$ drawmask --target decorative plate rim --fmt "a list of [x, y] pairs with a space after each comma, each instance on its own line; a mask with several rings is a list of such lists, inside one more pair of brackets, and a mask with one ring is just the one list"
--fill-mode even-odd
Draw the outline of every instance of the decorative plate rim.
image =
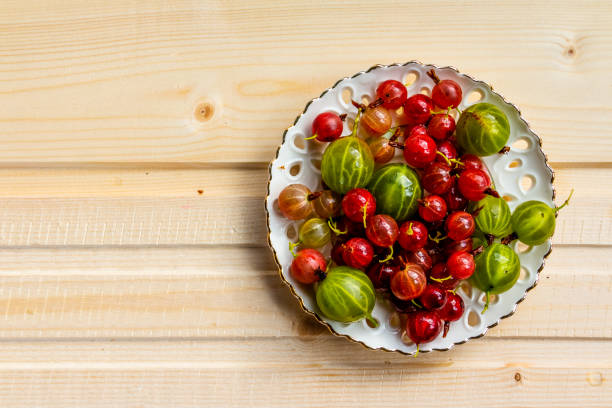
[[[467, 74], [461, 72], [453, 66], [439, 66], [431, 64], [424, 64], [416, 59], [403, 63], [377, 64], [364, 71], [360, 71], [349, 77], [341, 78], [330, 87], [323, 91], [319, 96], [312, 99], [306, 104], [303, 110], [295, 119], [292, 125], [287, 128], [283, 133], [281, 144], [277, 147], [275, 155], [268, 165], [268, 180], [264, 205], [264, 210], [266, 214], [267, 242], [272, 252], [279, 276], [284, 284], [288, 286], [292, 295], [297, 299], [302, 310], [312, 316], [335, 336], [345, 338], [351, 342], [359, 344], [367, 349], [376, 351], [380, 350], [391, 353], [400, 353], [404, 355], [414, 355], [414, 353], [406, 352], [399, 349], [391, 350], [385, 347], [371, 347], [361, 341], [354, 338], [349, 335], [336, 332], [332, 326], [324, 320], [315, 312], [310, 310], [305, 306], [301, 297], [296, 292], [294, 287], [284, 276], [275, 250], [271, 242], [270, 216], [267, 205], [270, 194], [270, 185], [272, 177], [272, 166], [278, 157], [281, 147], [285, 142], [288, 131], [297, 124], [299, 120], [306, 112], [312, 103], [322, 97], [328, 92], [336, 87], [344, 80], [351, 79], [378, 69], [399, 66], [406, 66], [412, 64], [418, 64], [422, 66], [430, 66], [436, 69], [449, 69], [467, 78], [490, 89], [492, 93], [498, 96], [507, 104], [511, 106], [517, 111], [519, 118], [526, 126], [529, 132], [537, 138], [538, 148], [543, 155], [545, 164], [551, 173], [552, 200], [554, 204], [556, 192], [554, 186], [555, 173], [548, 161], [548, 157], [542, 148], [542, 141], [539, 135], [535, 133], [529, 124], [523, 117], [519, 108], [514, 104], [510, 102], [502, 95], [494, 90], [492, 86]], [[489, 329], [498, 325], [501, 321], [515, 314], [519, 304], [525, 300], [527, 293], [537, 286], [539, 279], [539, 275], [546, 263], [546, 258], [552, 253], [552, 242], [549, 249], [544, 255], [541, 264], [537, 270], [534, 283], [526, 289], [524, 294], [514, 305], [511, 311], [486, 327], [482, 333], [451, 344], [445, 348], [434, 348], [430, 350], [423, 350], [419, 353], [427, 353], [431, 351], [449, 351], [456, 345], [463, 344], [470, 340], [483, 337]]]

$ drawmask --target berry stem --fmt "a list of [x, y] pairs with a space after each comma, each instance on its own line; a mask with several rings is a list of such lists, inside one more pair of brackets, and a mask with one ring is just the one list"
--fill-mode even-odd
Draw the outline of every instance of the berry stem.
[[384, 259], [380, 260], [379, 259], [379, 263], [383, 263], [388, 261], [392, 259], [393, 258], [394, 250], [393, 245], [391, 245], [390, 247], [389, 245], [390, 253]]
[[370, 323], [373, 327], [373, 328], [377, 328], [379, 325], [379, 321], [370, 315], [366, 316], [366, 321]]
[[331, 230], [337, 235], [342, 235], [347, 233], [349, 231], [342, 231], [337, 228], [337, 223], [332, 219], [334, 218], [330, 217], [327, 222], [328, 225]]
[[368, 108], [374, 108], [380, 106], [384, 103], [384, 100], [381, 98], [379, 98], [375, 100], [368, 105]]
[[419, 344], [417, 344], [417, 348], [415, 354], [414, 353], [414, 357], [415, 359], [418, 355], [419, 353]]
[[356, 136], [357, 134], [358, 127], [361, 117], [361, 115], [363, 111], [364, 110], [360, 108], [355, 118], [352, 131], [351, 136]]
[[478, 216], [478, 215], [480, 212], [484, 207], [484, 205], [482, 205], [476, 208], [472, 211], [472, 216], [474, 217]]
[[519, 238], [517, 234], [513, 232], [507, 236], [501, 239], [501, 244], [506, 245], [508, 245], [513, 241]]
[[295, 252], [295, 248], [299, 246], [301, 243], [302, 242], [298, 241], [294, 243], [293, 242], [289, 242], [289, 249], [294, 258], [295, 257], [298, 255]]
[[486, 291], [485, 294], [486, 298], [486, 302], [482, 312], [480, 313], [483, 314], [487, 311], [487, 310], [489, 306], [490, 302], [490, 300], [489, 291]]
[[498, 193], [498, 192], [493, 189], [489, 187], [484, 192], [484, 194], [490, 195], [496, 198], [498, 198], [500, 197]]
[[484, 251], [484, 245], [481, 245], [472, 251], [472, 255], [474, 256], [478, 255]]
[[429, 239], [437, 244], [441, 243], [439, 242], [447, 238], [447, 236], [442, 235], [440, 231], [437, 231], [435, 238], [434, 236], [433, 238], [430, 234], [428, 235]]
[[405, 258], [401, 255], [399, 256], [398, 257], [398, 258], [400, 262], [403, 266], [406, 266], [406, 262]]
[[574, 192], [574, 189], [572, 189], [568, 197], [561, 206], [557, 207], [556, 206], [555, 213], [557, 213], [563, 208], [568, 205], [571, 198]]
[[314, 139], [318, 136], [316, 133], [310, 137], [304, 138], [304, 140], [310, 140]]
[[412, 222], [409, 222], [407, 234], [411, 236], [414, 232], [412, 226]]
[[367, 203], [363, 208], [363, 223], [364, 229], [367, 228], [366, 222], [367, 216]]
[[392, 142], [396, 141], [400, 136], [404, 132], [402, 126], [397, 126], [394, 128], [395, 130], [393, 134], [389, 140]]
[[312, 201], [316, 199], [320, 196], [321, 196], [323, 192], [321, 191], [317, 191], [319, 192], [315, 192], [308, 195], [307, 198], [308, 201]]
[[396, 142], [394, 141], [390, 141], [389, 144], [390, 146], [401, 149], [402, 150], [404, 149], [404, 145]]
[[358, 109], [359, 110], [365, 109], [365, 105], [359, 103], [353, 100], [351, 100], [352, 105]]
[[440, 81], [439, 77], [437, 75], [433, 69], [427, 71], [427, 75], [433, 80], [435, 84], [438, 84]]
[[445, 338], [449, 330], [450, 326], [450, 322], [446, 321], [444, 323], [443, 338]]
[[452, 163], [448, 157], [443, 153], [440, 151], [436, 151], [436, 154], [440, 155], [445, 160], [448, 165], [452, 167]]
[[452, 275], [450, 275], [444, 278], [438, 278], [430, 277], [430, 279], [434, 281], [439, 283], [443, 283], [445, 281], [453, 278]]
[[417, 308], [422, 309], [423, 307], [413, 299], [411, 299], [411, 303], [415, 305]]

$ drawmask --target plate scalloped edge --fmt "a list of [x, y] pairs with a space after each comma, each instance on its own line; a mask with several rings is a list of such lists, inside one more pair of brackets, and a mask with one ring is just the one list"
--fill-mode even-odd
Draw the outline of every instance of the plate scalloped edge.
[[[495, 95], [508, 105], [515, 109], [519, 118], [524, 124], [531, 135], [536, 137], [539, 151], [544, 158], [544, 163], [550, 172], [551, 176], [552, 195], [551, 200], [554, 204], [555, 197], [554, 182], [555, 175], [554, 170], [549, 165], [547, 156], [542, 149], [542, 140], [531, 128], [528, 122], [524, 119], [520, 110], [517, 106], [506, 100], [504, 96], [494, 91], [492, 87], [483, 81], [477, 80], [470, 76], [462, 73], [454, 67], [450, 66], [439, 67], [431, 64], [424, 64], [415, 60], [404, 63], [396, 63], [385, 65], [377, 64], [364, 71], [359, 72], [349, 77], [341, 78], [330, 87], [325, 90], [317, 97], [310, 100], [305, 106], [302, 112], [297, 116], [292, 125], [284, 131], [281, 144], [277, 148], [274, 158], [270, 162], [268, 168], [268, 179], [266, 195], [264, 202], [264, 209], [266, 214], [267, 240], [268, 245], [272, 251], [274, 259], [280, 278], [289, 288], [292, 295], [297, 299], [302, 310], [313, 317], [327, 328], [333, 335], [345, 338], [354, 343], [361, 344], [365, 349], [400, 353], [406, 355], [413, 355], [414, 353], [398, 349], [392, 350], [385, 347], [371, 347], [362, 341], [354, 338], [347, 334], [339, 333], [327, 322], [316, 313], [305, 306], [302, 298], [296, 291], [293, 285], [285, 277], [275, 249], [271, 241], [270, 213], [268, 207], [270, 192], [270, 186], [272, 178], [272, 170], [274, 163], [278, 158], [282, 146], [285, 142], [288, 132], [293, 128], [307, 111], [313, 102], [317, 101], [344, 81], [370, 72], [377, 69], [395, 67], [402, 67], [417, 64], [439, 70], [452, 70], [458, 75], [466, 77], [472, 81], [489, 89], [491, 93]], [[462, 344], [470, 340], [484, 336], [489, 329], [498, 325], [502, 319], [508, 318], [514, 314], [518, 306], [526, 297], [527, 293], [535, 287], [539, 281], [539, 274], [545, 265], [545, 261], [552, 251], [552, 244], [543, 256], [541, 264], [537, 269], [534, 283], [526, 289], [522, 297], [515, 302], [511, 311], [485, 327], [483, 331], [477, 335], [470, 336], [460, 341], [456, 341], [444, 348], [433, 348], [429, 350], [420, 350], [421, 353], [432, 351], [448, 351], [456, 345]]]

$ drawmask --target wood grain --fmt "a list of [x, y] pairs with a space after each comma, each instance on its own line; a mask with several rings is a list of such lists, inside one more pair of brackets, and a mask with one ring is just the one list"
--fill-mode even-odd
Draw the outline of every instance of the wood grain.
[[[217, 247], [209, 248], [191, 247], [178, 250], [174, 248], [5, 249], [0, 251], [0, 320], [0, 338], [149, 338], [197, 337], [202, 338], [234, 338], [329, 335], [324, 327], [305, 315], [280, 280], [270, 255], [256, 248]], [[560, 246], [553, 251], [541, 276], [539, 285], [518, 308], [517, 314], [489, 331], [487, 336], [510, 337], [539, 337], [612, 338], [611, 302], [608, 295], [612, 287], [612, 280], [608, 273], [612, 265], [606, 248]]]
[[[254, 246], [266, 246], [266, 229], [263, 208], [263, 198], [266, 192], [267, 170], [260, 165], [243, 168], [210, 167], [200, 168], [111, 168], [99, 167], [74, 169], [70, 168], [22, 168], [0, 169], [0, 246], [163, 245], [236, 244]], [[560, 203], [574, 187], [576, 191], [570, 206], [559, 215], [554, 242], [562, 244], [612, 245], [612, 190], [600, 188], [612, 182], [610, 172], [607, 168], [559, 167], [555, 183]]]
[[[486, 406], [500, 406], [512, 394], [512, 402], [506, 406], [603, 407], [612, 396], [612, 389], [606, 384], [612, 374], [611, 363], [612, 347], [609, 341], [519, 340], [483, 339], [469, 343], [449, 353], [432, 353], [414, 358], [389, 353], [372, 352], [338, 338], [329, 337], [306, 342], [294, 339], [267, 339], [236, 342], [117, 342], [101, 344], [97, 342], [3, 343], [0, 355], [0, 398], [13, 402], [17, 406], [35, 406], [62, 407], [67, 405], [149, 407], [179, 406], [184, 407], [218, 406], [239, 407], [257, 405], [269, 407], [286, 407], [289, 400], [294, 407], [329, 406], [349, 407], [381, 405], [393, 407], [417, 406], [422, 407], [457, 406], [473, 407], [475, 401]], [[434, 398], [426, 391], [436, 389]]]
[[[513, 2], [319, 1], [246, 1], [5, 0], [0, 3], [0, 324], [0, 406], [5, 407], [96, 407], [311, 406], [606, 407], [612, 406], [612, 344], [610, 250], [612, 243], [612, 104], [610, 4], [601, 1]], [[559, 215], [553, 250], [537, 286], [513, 315], [486, 335], [446, 353], [421, 354], [418, 359], [364, 349], [332, 335], [304, 313], [280, 281], [265, 240], [264, 202], [268, 166], [283, 133], [308, 101], [341, 78], [377, 64], [413, 60], [453, 66], [488, 83], [518, 107], [540, 138], [556, 173], [557, 203], [575, 189], [573, 203]]]
[[[4, 22], [0, 67], [0, 104], [3, 108], [0, 139], [0, 162], [258, 162], [270, 160], [283, 129], [289, 126], [306, 103], [339, 79], [376, 64], [416, 59], [441, 65], [451, 64], [489, 84], [519, 106], [540, 137], [552, 161], [609, 162], [612, 155], [612, 124], [609, 96], [612, 80], [607, 73], [612, 60], [607, 3], [589, 2], [587, 7], [562, 0], [552, 13], [549, 4], [518, 1], [511, 4], [438, 2], [436, 8], [424, 3], [396, 3], [351, 2], [339, 4], [318, 1], [306, 3], [281, 2], [274, 5], [213, 1], [200, 4], [185, 0], [167, 6], [163, 1], [140, 4], [113, 2], [72, 3], [46, 0], [47, 7], [30, 7], [3, 1], [0, 17]], [[384, 31], [376, 14], [392, 7], [396, 12], [385, 15]]]

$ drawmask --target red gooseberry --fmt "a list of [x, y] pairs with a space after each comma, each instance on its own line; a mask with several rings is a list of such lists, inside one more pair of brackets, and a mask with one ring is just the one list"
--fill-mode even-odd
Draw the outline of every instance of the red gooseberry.
[[432, 138], [428, 136], [426, 128], [421, 125], [414, 127], [410, 132], [408, 138], [405, 140], [403, 148], [403, 155], [406, 162], [411, 166], [417, 168], [422, 168], [435, 160], [437, 153], [437, 147], [435, 142]]
[[341, 203], [345, 216], [354, 222], [361, 222], [366, 223], [366, 219], [374, 214], [376, 209], [376, 204], [375, 199], [371, 193], [367, 190], [362, 188], [356, 188], [347, 192]]
[[455, 241], [461, 241], [471, 236], [475, 229], [475, 222], [471, 214], [463, 211], [455, 211], [449, 215], [445, 223], [445, 229], [449, 238]]
[[460, 280], [454, 278], [449, 274], [447, 270], [446, 263], [441, 262], [434, 265], [431, 270], [429, 278], [439, 284], [443, 288], [447, 290], [451, 290], [455, 288]]
[[398, 109], [407, 101], [407, 90], [405, 85], [398, 81], [394, 80], [388, 80], [381, 83], [376, 90], [376, 98], [382, 100], [382, 106], [388, 109]]
[[421, 248], [415, 251], [408, 252], [405, 257], [408, 262], [414, 263], [420, 266], [425, 272], [429, 271], [432, 267], [433, 263], [432, 258], [429, 253], [425, 248]]
[[449, 256], [456, 252], [471, 252], [473, 249], [473, 241], [471, 237], [464, 239], [458, 241], [448, 240], [443, 247], [443, 251], [445, 255]]
[[368, 218], [367, 222], [366, 235], [369, 241], [375, 245], [381, 247], [389, 247], [393, 245], [397, 239], [399, 231], [396, 221], [390, 216], [383, 214], [378, 214]]
[[450, 190], [451, 186], [454, 184], [454, 180], [451, 174], [451, 168], [445, 163], [434, 161], [425, 168], [421, 175], [421, 182], [424, 188], [430, 193], [440, 195], [445, 193]]
[[343, 259], [346, 265], [358, 269], [364, 269], [371, 263], [374, 255], [374, 251], [372, 245], [365, 239], [356, 237], [349, 240], [344, 244], [344, 250], [342, 254]]
[[418, 212], [422, 219], [428, 222], [434, 222], [442, 220], [446, 216], [447, 212], [447, 207], [446, 203], [440, 196], [436, 195], [429, 195], [420, 200], [419, 204]]
[[442, 141], [446, 139], [452, 135], [455, 131], [456, 125], [454, 118], [448, 114], [443, 113], [433, 115], [431, 119], [428, 124], [428, 129], [429, 135], [433, 138], [437, 140]]
[[398, 242], [402, 248], [408, 251], [415, 251], [422, 248], [426, 245], [428, 238], [428, 231], [426, 226], [422, 223], [418, 221], [406, 221], [401, 225], [398, 237]]
[[331, 252], [331, 258], [334, 263], [339, 266], [341, 266], [345, 265], [344, 259], [343, 258], [343, 254], [345, 249], [344, 242], [342, 241], [337, 241], [333, 246]]
[[375, 107], [368, 107], [363, 113], [361, 119], [361, 124], [370, 134], [375, 135], [382, 135], [390, 129], [392, 123], [392, 119], [389, 113], [385, 108], [381, 106]]
[[435, 161], [447, 163], [448, 165], [448, 161], [452, 160], [457, 158], [457, 152], [455, 147], [453, 143], [447, 140], [437, 144], [437, 148], [438, 152]]
[[447, 299], [447, 290], [436, 284], [428, 284], [419, 299], [424, 308], [428, 310], [437, 310], [441, 309], [445, 306]]
[[444, 306], [437, 312], [442, 320], [450, 322], [458, 320], [463, 315], [464, 311], [464, 304], [463, 300], [460, 295], [452, 292], [447, 292], [447, 300]]
[[410, 339], [417, 345], [430, 342], [438, 336], [442, 330], [442, 322], [435, 311], [428, 311], [424, 310], [411, 313], [408, 315], [406, 323], [406, 332]]
[[431, 115], [433, 108], [433, 104], [432, 99], [428, 96], [421, 94], [415, 94], [407, 99], [404, 105], [404, 113], [410, 123], [415, 124], [422, 124], [426, 123], [429, 119]]
[[325, 259], [321, 253], [314, 249], [304, 249], [299, 251], [294, 258], [290, 267], [290, 272], [293, 278], [299, 282], [305, 284], [311, 284], [321, 279], [327, 267]]
[[464, 170], [470, 170], [468, 169], [479, 170], [484, 170], [484, 165], [478, 156], [477, 156], [473, 154], [463, 154], [465, 155], [461, 156], [460, 161]]
[[474, 201], [478, 201], [485, 197], [486, 191], [490, 188], [491, 182], [489, 177], [483, 170], [469, 169], [470, 170], [465, 170], [460, 174], [457, 185], [462, 195], [469, 200]]
[[393, 294], [400, 300], [409, 300], [414, 299], [420, 296], [424, 290], [426, 285], [426, 277], [422, 268], [414, 263], [407, 263], [396, 272], [395, 272], [390, 281], [390, 288]]
[[460, 280], [469, 278], [473, 274], [475, 267], [475, 263], [473, 257], [470, 253], [466, 252], [454, 252], [448, 259], [446, 263], [448, 273], [453, 277]]
[[389, 287], [391, 277], [400, 269], [399, 266], [391, 262], [383, 262], [385, 263], [374, 262], [368, 270], [367, 274], [376, 289], [388, 289]]
[[445, 200], [450, 211], [462, 210], [466, 208], [468, 204], [468, 200], [461, 194], [457, 185], [457, 181], [455, 180], [450, 188], [443, 196]]
[[443, 109], [449, 108], [457, 108], [462, 99], [462, 88], [454, 81], [446, 79], [436, 83], [432, 90], [432, 99], [435, 105]]
[[314, 138], [321, 142], [330, 142], [336, 140], [341, 136], [343, 129], [343, 123], [340, 117], [336, 113], [330, 112], [325, 112], [318, 115], [313, 122], [312, 127], [312, 133]]

